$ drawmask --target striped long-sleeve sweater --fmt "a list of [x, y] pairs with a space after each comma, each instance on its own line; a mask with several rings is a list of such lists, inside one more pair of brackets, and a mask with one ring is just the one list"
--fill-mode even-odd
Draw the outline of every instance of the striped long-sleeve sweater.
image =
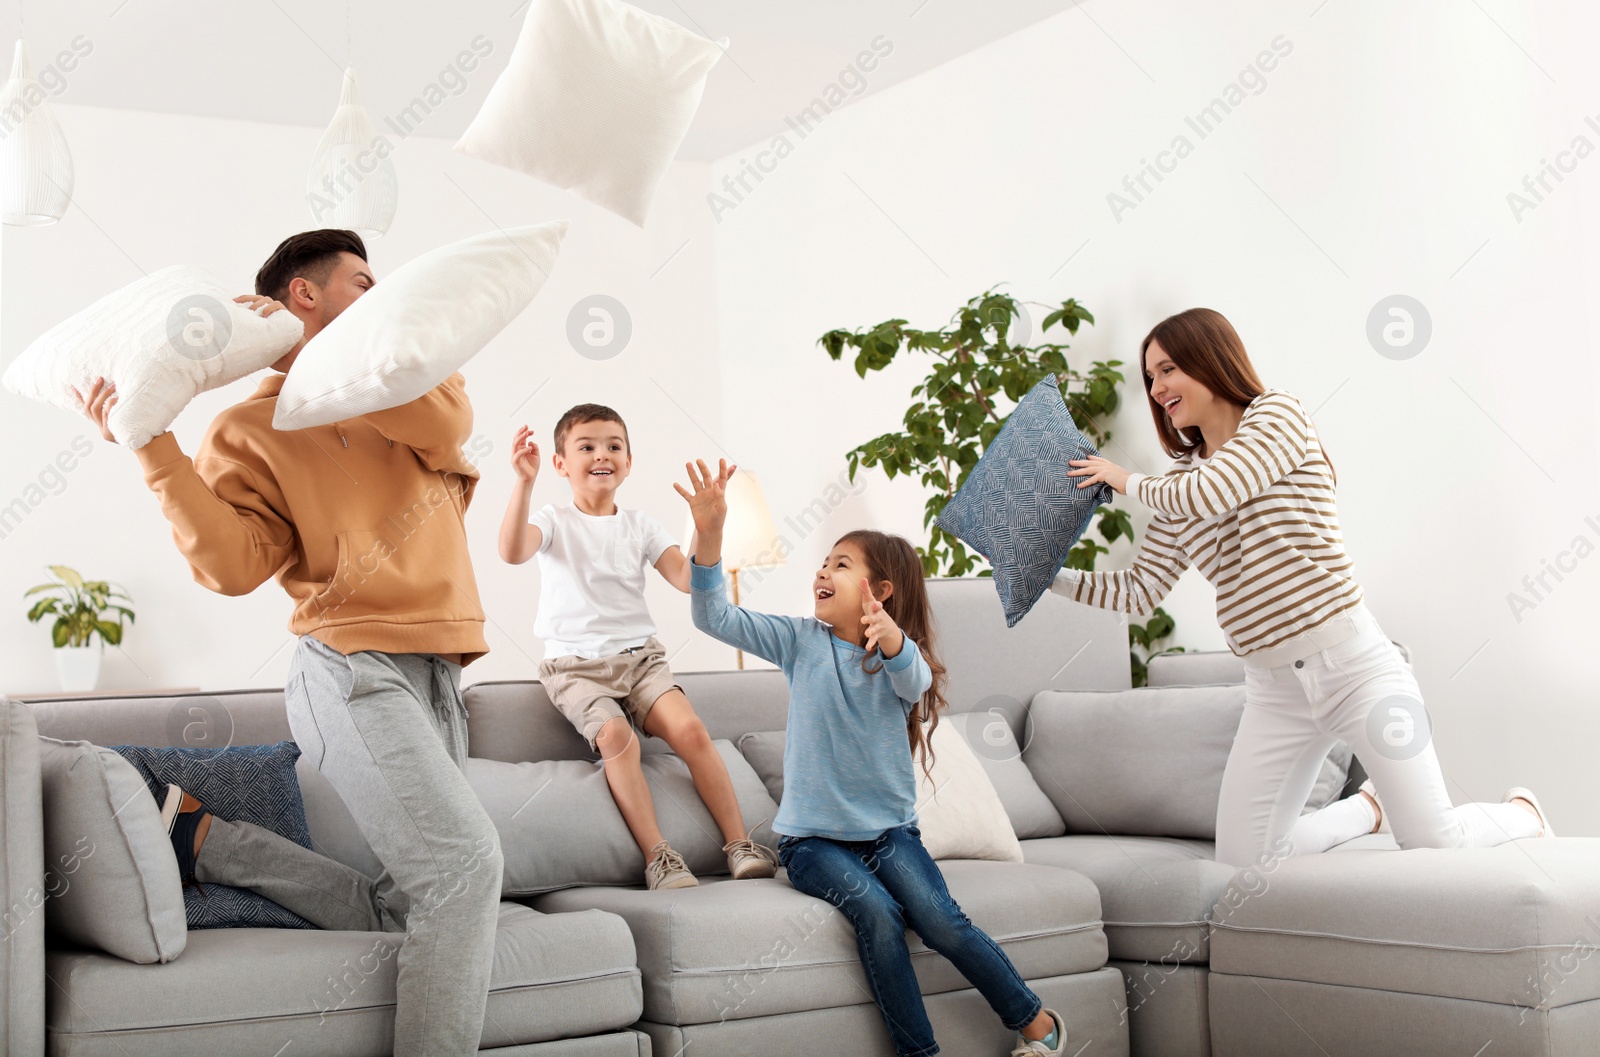
[[1352, 577], [1339, 526], [1332, 471], [1308, 414], [1294, 395], [1268, 388], [1248, 405], [1235, 435], [1204, 460], [1189, 450], [1164, 475], [1130, 477], [1128, 492], [1156, 511], [1130, 569], [1088, 573], [1065, 570], [1051, 589], [1076, 601], [1143, 617], [1153, 611], [1192, 563], [1217, 590], [1217, 616], [1231, 651], [1241, 656], [1276, 646], [1363, 602], [1363, 591]]

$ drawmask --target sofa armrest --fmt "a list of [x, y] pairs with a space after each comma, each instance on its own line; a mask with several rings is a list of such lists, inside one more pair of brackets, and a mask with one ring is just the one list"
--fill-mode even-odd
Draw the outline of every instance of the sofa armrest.
[[39, 1057], [45, 1053], [45, 947], [43, 822], [37, 733], [31, 710], [19, 702], [0, 698], [0, 1053], [8, 1057]]

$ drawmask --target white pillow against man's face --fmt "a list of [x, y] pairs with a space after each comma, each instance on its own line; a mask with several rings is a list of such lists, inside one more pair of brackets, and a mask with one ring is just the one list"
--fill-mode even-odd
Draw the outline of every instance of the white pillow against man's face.
[[616, 0], [533, 0], [513, 55], [471, 125], [454, 148], [464, 154], [521, 171], [576, 193], [643, 227], [656, 187], [676, 153], [700, 103], [706, 76], [728, 42], [707, 40], [670, 21]]
[[958, 727], [944, 716], [934, 729], [931, 740], [935, 756], [930, 779], [923, 773], [921, 758], [914, 755], [918, 783], [917, 816], [923, 844], [932, 859], [984, 859], [1022, 863], [1023, 854], [1011, 822], [995, 788]]
[[291, 366], [277, 400], [273, 426], [281, 431], [329, 424], [411, 402], [446, 380], [491, 340], [534, 299], [552, 270], [568, 225], [566, 220], [487, 233], [437, 248], [405, 264], [360, 297], [306, 343]]
[[86, 395], [98, 376], [115, 384], [117, 398], [107, 423], [117, 440], [130, 450], [140, 448], [156, 435], [166, 431], [181, 410], [200, 392], [218, 387], [271, 365], [303, 338], [303, 322], [285, 309], [264, 318], [232, 300], [234, 295], [200, 268], [172, 265], [108, 295], [54, 327], [31, 343], [6, 370], [3, 383], [12, 392], [77, 413], [82, 409], [71, 387]]

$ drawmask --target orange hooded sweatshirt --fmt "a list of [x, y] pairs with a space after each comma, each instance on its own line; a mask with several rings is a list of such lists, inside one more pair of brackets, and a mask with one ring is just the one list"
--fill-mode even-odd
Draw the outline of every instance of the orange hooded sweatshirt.
[[461, 653], [463, 666], [487, 653], [482, 610], [467, 545], [463, 518], [480, 474], [461, 449], [471, 432], [472, 411], [460, 372], [409, 404], [329, 425], [293, 431], [274, 430], [272, 420], [285, 375], [274, 372], [245, 400], [216, 416], [192, 461], [180, 449], [172, 432], [160, 434], [135, 452], [197, 582], [224, 595], [246, 595], [274, 575], [296, 604], [288, 626], [295, 635], [309, 634], [340, 652]]

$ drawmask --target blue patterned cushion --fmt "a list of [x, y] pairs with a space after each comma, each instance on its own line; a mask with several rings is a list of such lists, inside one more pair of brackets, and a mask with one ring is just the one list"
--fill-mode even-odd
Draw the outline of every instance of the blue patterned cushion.
[[[295, 766], [300, 753], [294, 741], [284, 741], [273, 745], [243, 746], [218, 749], [112, 746], [139, 771], [159, 805], [164, 799], [168, 783], [175, 783], [199, 799], [217, 818], [253, 823], [308, 848], [312, 847]], [[253, 891], [206, 882], [202, 891], [188, 885], [183, 889], [189, 930], [239, 927], [314, 928], [312, 924]]]
[[1078, 429], [1066, 407], [1054, 375], [1047, 375], [1022, 399], [937, 521], [939, 527], [957, 536], [989, 560], [1009, 628], [1021, 620], [1046, 591], [1091, 520], [1096, 507], [1111, 500], [1114, 491], [1104, 482], [1080, 490], [1080, 478], [1069, 477], [1069, 460], [1099, 454]]

